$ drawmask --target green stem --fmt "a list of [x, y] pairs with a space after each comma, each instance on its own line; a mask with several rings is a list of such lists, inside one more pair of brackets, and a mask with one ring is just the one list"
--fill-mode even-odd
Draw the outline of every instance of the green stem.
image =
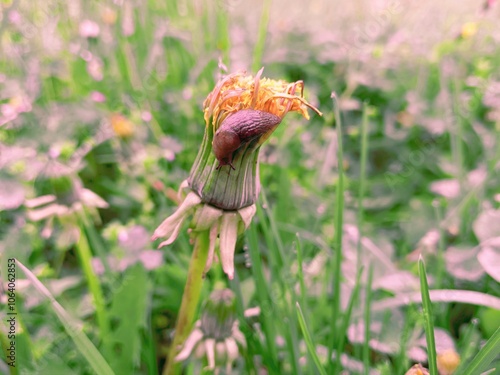
[[[9, 362], [8, 358], [9, 354], [9, 350], [8, 349], [10, 345], [10, 340], [7, 339], [7, 334], [8, 328], [2, 321], [0, 324], [0, 343], [3, 349], [3, 353], [5, 362]], [[17, 375], [18, 373], [17, 367], [13, 366], [9, 366], [9, 374], [12, 375]]]
[[262, 14], [260, 21], [258, 38], [255, 46], [253, 56], [252, 70], [257, 72], [260, 68], [262, 63], [262, 57], [264, 53], [265, 45], [266, 38], [269, 21], [270, 9], [272, 0], [265, 0], [263, 4]]
[[105, 342], [107, 337], [109, 337], [109, 322], [107, 314], [105, 302], [100, 283], [92, 268], [91, 259], [92, 259], [92, 255], [86, 232], [84, 230], [87, 226], [87, 220], [84, 213], [79, 214], [81, 232], [76, 247], [79, 259], [92, 296], [96, 311], [96, 316], [100, 332], [101, 341]]
[[337, 129], [337, 137], [338, 147], [337, 151], [338, 173], [338, 180], [336, 190], [334, 225], [335, 231], [333, 248], [335, 252], [332, 262], [332, 269], [333, 279], [332, 292], [333, 296], [331, 316], [328, 357], [329, 363], [329, 373], [337, 373], [337, 366], [340, 362], [340, 357], [341, 353], [336, 352], [335, 362], [332, 361], [332, 355], [334, 348], [338, 348], [337, 326], [340, 319], [341, 309], [340, 305], [341, 297], [341, 284], [342, 278], [341, 274], [342, 254], [343, 222], [344, 194], [344, 170], [343, 166], [342, 127], [338, 100], [334, 92], [332, 94], [332, 100], [334, 108], [335, 118], [335, 122]]
[[429, 370], [431, 374], [438, 374], [436, 346], [433, 320], [432, 303], [430, 298], [425, 265], [421, 256], [418, 262], [422, 299], [424, 325], [426, 336], [427, 349]]
[[163, 370], [163, 375], [171, 375], [178, 373], [178, 367], [174, 360], [180, 346], [184, 343], [190, 332], [199, 300], [203, 281], [203, 273], [208, 255], [209, 239], [209, 231], [205, 231], [197, 233], [195, 245], [189, 267], [187, 279], [183, 295], [175, 330], [175, 336], [169, 353], [167, 362]]

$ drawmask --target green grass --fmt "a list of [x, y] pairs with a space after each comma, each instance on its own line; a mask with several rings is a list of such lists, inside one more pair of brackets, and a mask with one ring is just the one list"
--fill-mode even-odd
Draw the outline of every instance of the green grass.
[[437, 358], [435, 338], [434, 328], [432, 303], [430, 297], [426, 271], [424, 262], [422, 258], [420, 258], [418, 263], [419, 269], [420, 283], [422, 298], [423, 311], [424, 325], [426, 337], [427, 349], [427, 353], [430, 373], [438, 374], [437, 362]]
[[338, 180], [336, 188], [334, 224], [335, 231], [333, 248], [334, 256], [332, 259], [332, 290], [333, 296], [330, 326], [329, 352], [328, 357], [330, 359], [334, 348], [337, 348], [336, 356], [336, 361], [332, 362], [332, 366], [329, 371], [337, 371], [336, 367], [340, 358], [340, 349], [342, 345], [338, 344], [345, 333], [337, 329], [341, 314], [340, 310], [341, 288], [342, 277], [341, 276], [342, 250], [344, 196], [344, 173], [342, 139], [342, 124], [337, 97], [333, 92], [332, 94], [333, 107], [335, 115], [335, 123], [337, 130], [337, 156]]
[[472, 360], [465, 368], [461, 374], [467, 375], [471, 375], [481, 373], [485, 371], [493, 360], [497, 359], [500, 352], [500, 328], [498, 328], [492, 336], [480, 350]]
[[[497, 273], [480, 263], [487, 243], [500, 236], [493, 220], [480, 223], [480, 215], [499, 213], [500, 131], [496, 90], [500, 60], [498, 49], [491, 48], [492, 12], [455, 3], [445, 12], [447, 2], [369, 11], [365, 6], [341, 7], [314, 0], [308, 10], [267, 0], [253, 6], [241, 1], [191, 2], [149, 1], [127, 7], [112, 1], [82, 3], [78, 13], [58, 1], [2, 2], [0, 52], [0, 122], [19, 109], [15, 117], [0, 126], [0, 274], [5, 284], [8, 258], [19, 259], [16, 275], [17, 346], [18, 368], [8, 368], [6, 310], [0, 308], [0, 373], [160, 374], [172, 349], [175, 325], [181, 313], [181, 302], [193, 247], [185, 223], [176, 242], [155, 255], [151, 233], [176, 208], [175, 193], [188, 175], [205, 131], [202, 104], [221, 76], [243, 67], [252, 75], [264, 66], [263, 77], [305, 82], [305, 98], [324, 112], [322, 118], [311, 112], [309, 121], [290, 113], [260, 151], [261, 192], [254, 221], [238, 241], [235, 256], [235, 280], [229, 281], [217, 262], [196, 288], [202, 302], [216, 286], [230, 287], [236, 294], [239, 323], [247, 343], [234, 361], [233, 374], [311, 374], [316, 373], [403, 374], [418, 360], [411, 354], [422, 351], [428, 354], [428, 366], [436, 375], [443, 332], [463, 361], [456, 373], [471, 375], [499, 367], [499, 322], [500, 290]], [[26, 199], [54, 194], [62, 205], [72, 201], [78, 191], [84, 210], [35, 221]], [[49, 174], [53, 162], [67, 166], [71, 188], [62, 192], [58, 177]], [[118, 114], [131, 123], [132, 133], [125, 137], [111, 127], [111, 117]], [[97, 22], [100, 33], [96, 39], [78, 35], [82, 20]], [[200, 374], [208, 362], [191, 357], [178, 372]], [[90, 195], [76, 187], [86, 188], [108, 202], [109, 208], [93, 208]], [[471, 36], [460, 35], [465, 22], [477, 22], [478, 34]], [[192, 307], [188, 321], [199, 318], [199, 308]], [[260, 308], [260, 315], [245, 317], [249, 308]], [[368, 28], [375, 20], [380, 29], [374, 36]], [[123, 27], [129, 21], [134, 33], [125, 36]], [[105, 95], [105, 102], [93, 101], [96, 91]], [[441, 194], [443, 181], [453, 188]], [[454, 264], [453, 251], [463, 258]]]
[[23, 272], [30, 282], [36, 289], [42, 295], [49, 300], [53, 311], [59, 319], [66, 331], [73, 341], [79, 352], [85, 359], [93, 370], [100, 375], [111, 375], [115, 373], [98, 350], [84, 333], [74, 320], [55, 299], [50, 292], [38, 279], [33, 273], [20, 262], [18, 260], [17, 265]]

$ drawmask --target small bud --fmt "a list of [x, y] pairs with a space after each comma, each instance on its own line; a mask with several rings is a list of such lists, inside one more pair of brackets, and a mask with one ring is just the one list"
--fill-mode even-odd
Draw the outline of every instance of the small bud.
[[183, 361], [189, 358], [193, 353], [196, 358], [206, 358], [208, 364], [208, 368], [213, 370], [220, 367], [225, 366], [227, 374], [231, 373], [231, 369], [234, 361], [239, 357], [239, 350], [246, 347], [246, 342], [244, 337], [238, 327], [238, 321], [236, 318], [236, 302], [234, 294], [231, 290], [227, 289], [213, 291], [204, 306], [200, 320], [196, 322], [195, 328], [186, 340], [181, 351], [175, 358], [176, 361]]
[[224, 339], [231, 336], [233, 325], [236, 319], [236, 302], [234, 294], [230, 289], [224, 289], [220, 290], [216, 290], [211, 293], [210, 298], [206, 301], [200, 321], [201, 321], [201, 329], [206, 337], [210, 337], [219, 340]]
[[416, 364], [410, 368], [405, 374], [406, 375], [430, 375], [429, 370], [425, 368], [420, 364]]

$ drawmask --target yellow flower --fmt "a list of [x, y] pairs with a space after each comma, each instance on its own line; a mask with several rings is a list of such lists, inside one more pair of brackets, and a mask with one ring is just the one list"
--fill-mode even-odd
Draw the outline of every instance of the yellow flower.
[[101, 17], [104, 23], [110, 25], [116, 24], [115, 23], [117, 19], [117, 12], [113, 9], [110, 7], [105, 7], [102, 9], [101, 16]]
[[437, 355], [437, 364], [438, 370], [440, 375], [452, 375], [455, 371], [460, 363], [460, 357], [458, 353], [453, 349], [448, 349]]
[[461, 33], [462, 38], [466, 39], [469, 38], [473, 37], [477, 32], [477, 23], [475, 22], [467, 22], [462, 26]]
[[113, 114], [110, 120], [112, 128], [116, 135], [122, 138], [127, 138], [133, 135], [134, 131], [134, 124], [124, 116], [120, 114]]
[[244, 71], [230, 74], [219, 82], [208, 96], [204, 102], [204, 116], [207, 127], [210, 123], [211, 117], [214, 134], [222, 122], [227, 116], [239, 110], [250, 109], [258, 110], [270, 113], [282, 118], [289, 112], [297, 112], [307, 119], [310, 119], [306, 108], [310, 108], [320, 115], [323, 115], [319, 110], [307, 102], [303, 97], [304, 82], [300, 81], [289, 83], [283, 80], [275, 80], [267, 78], [261, 78], [263, 67], [254, 77], [245, 75]]

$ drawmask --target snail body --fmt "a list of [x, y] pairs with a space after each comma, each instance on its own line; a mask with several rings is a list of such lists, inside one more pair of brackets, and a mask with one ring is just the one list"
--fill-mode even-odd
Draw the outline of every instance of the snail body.
[[232, 166], [233, 154], [243, 144], [252, 140], [262, 135], [276, 127], [281, 121], [280, 117], [268, 112], [250, 109], [244, 109], [236, 112], [225, 119], [215, 134], [212, 143], [212, 148], [216, 158], [219, 162], [218, 169], [225, 165], [229, 165], [232, 169], [236, 169]]

